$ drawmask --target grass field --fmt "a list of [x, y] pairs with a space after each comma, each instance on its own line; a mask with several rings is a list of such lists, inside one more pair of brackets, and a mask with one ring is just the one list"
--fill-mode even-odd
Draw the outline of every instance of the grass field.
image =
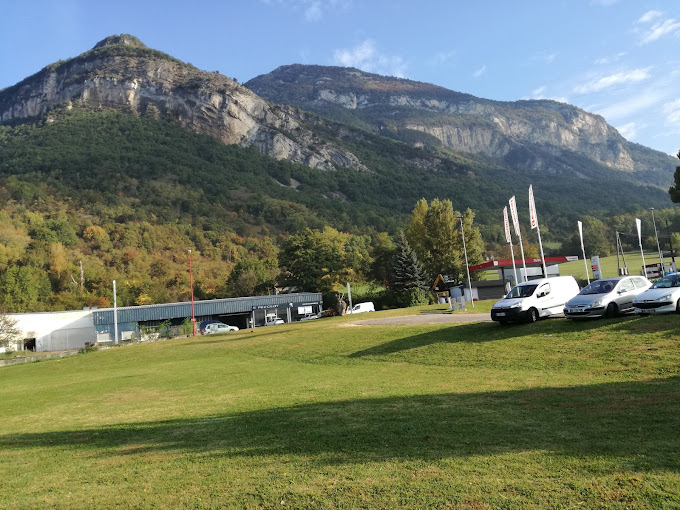
[[[629, 317], [577, 324], [559, 318], [504, 328], [493, 323], [403, 326], [351, 326], [350, 316], [234, 333], [127, 346], [67, 358], [0, 368], [0, 508], [678, 508], [680, 504], [680, 323], [676, 315], [644, 318]], [[437, 313], [442, 307], [422, 307], [408, 313]], [[393, 311], [369, 314], [376, 317], [397, 314]]]
[[[586, 269], [583, 259], [579, 257], [579, 261], [567, 262], [559, 265], [560, 275], [571, 275], [578, 279], [586, 281]], [[625, 253], [625, 260], [630, 274], [642, 274], [642, 256], [639, 251]], [[618, 275], [617, 257], [615, 255], [607, 257], [601, 257], [600, 261], [603, 273], [603, 277], [614, 277]], [[644, 256], [646, 265], [660, 262], [658, 252], [645, 252]], [[498, 279], [498, 271], [486, 271], [482, 279], [489, 280], [493, 280]], [[589, 275], [591, 280], [593, 279], [592, 269], [590, 271], [590, 258], [588, 258]], [[665, 265], [670, 266], [671, 262], [671, 258], [664, 258]], [[623, 261], [620, 256], [619, 261], [620, 267], [624, 267]]]

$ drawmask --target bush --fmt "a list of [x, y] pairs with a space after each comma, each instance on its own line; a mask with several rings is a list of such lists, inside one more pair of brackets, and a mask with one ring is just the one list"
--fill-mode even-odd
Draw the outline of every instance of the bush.
[[428, 292], [420, 288], [411, 288], [413, 289], [408, 289], [395, 293], [396, 302], [401, 307], [408, 307], [429, 304], [429, 299]]

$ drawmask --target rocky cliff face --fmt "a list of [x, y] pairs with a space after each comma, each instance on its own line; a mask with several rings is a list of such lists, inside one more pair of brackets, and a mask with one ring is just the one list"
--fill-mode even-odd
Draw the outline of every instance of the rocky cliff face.
[[45, 116], [58, 106], [124, 110], [134, 114], [169, 119], [189, 129], [218, 138], [225, 143], [256, 147], [260, 151], [278, 159], [286, 159], [324, 170], [347, 167], [363, 171], [367, 168], [352, 154], [320, 139], [296, 120], [293, 109], [269, 104], [247, 88], [224, 75], [202, 71], [154, 50], [150, 50], [132, 36], [113, 36], [97, 44], [93, 50], [71, 60], [54, 64], [14, 86], [0, 91], [0, 122], [6, 123], [14, 121]]
[[665, 185], [672, 173], [672, 157], [628, 142], [600, 116], [592, 114], [570, 105], [547, 100], [500, 102], [483, 99], [423, 83], [365, 73], [355, 69], [334, 67], [293, 65], [280, 67], [271, 73], [251, 80], [246, 84], [256, 93], [274, 102], [294, 105], [334, 118], [340, 108], [380, 133], [385, 129], [423, 132], [436, 138], [445, 147], [458, 151], [489, 156], [513, 167], [557, 173], [570, 168], [569, 158], [578, 154], [579, 166], [583, 167], [583, 157], [596, 164], [630, 174], [641, 172], [648, 176], [650, 172], [662, 172], [656, 184]]

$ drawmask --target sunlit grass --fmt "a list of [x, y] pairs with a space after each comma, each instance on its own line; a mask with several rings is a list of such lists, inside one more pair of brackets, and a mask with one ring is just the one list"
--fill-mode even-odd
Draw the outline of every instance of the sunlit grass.
[[[505, 327], [493, 323], [398, 326], [352, 326], [356, 319], [389, 317], [395, 310], [209, 336], [129, 346], [69, 358], [0, 368], [0, 508], [184, 508], [348, 508], [547, 508], [651, 508], [680, 506], [680, 327], [676, 316], [619, 319], [580, 323], [554, 319]], [[412, 314], [448, 313], [439, 305], [406, 310]]]

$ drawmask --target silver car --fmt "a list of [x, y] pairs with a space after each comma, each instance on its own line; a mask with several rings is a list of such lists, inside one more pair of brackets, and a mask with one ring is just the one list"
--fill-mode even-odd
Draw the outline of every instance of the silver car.
[[580, 319], [600, 317], [604, 316], [613, 317], [625, 312], [633, 311], [633, 299], [651, 286], [651, 282], [642, 276], [622, 276], [620, 277], [608, 278], [594, 281], [587, 286], [576, 296], [567, 302], [564, 309], [564, 316], [570, 319]]

